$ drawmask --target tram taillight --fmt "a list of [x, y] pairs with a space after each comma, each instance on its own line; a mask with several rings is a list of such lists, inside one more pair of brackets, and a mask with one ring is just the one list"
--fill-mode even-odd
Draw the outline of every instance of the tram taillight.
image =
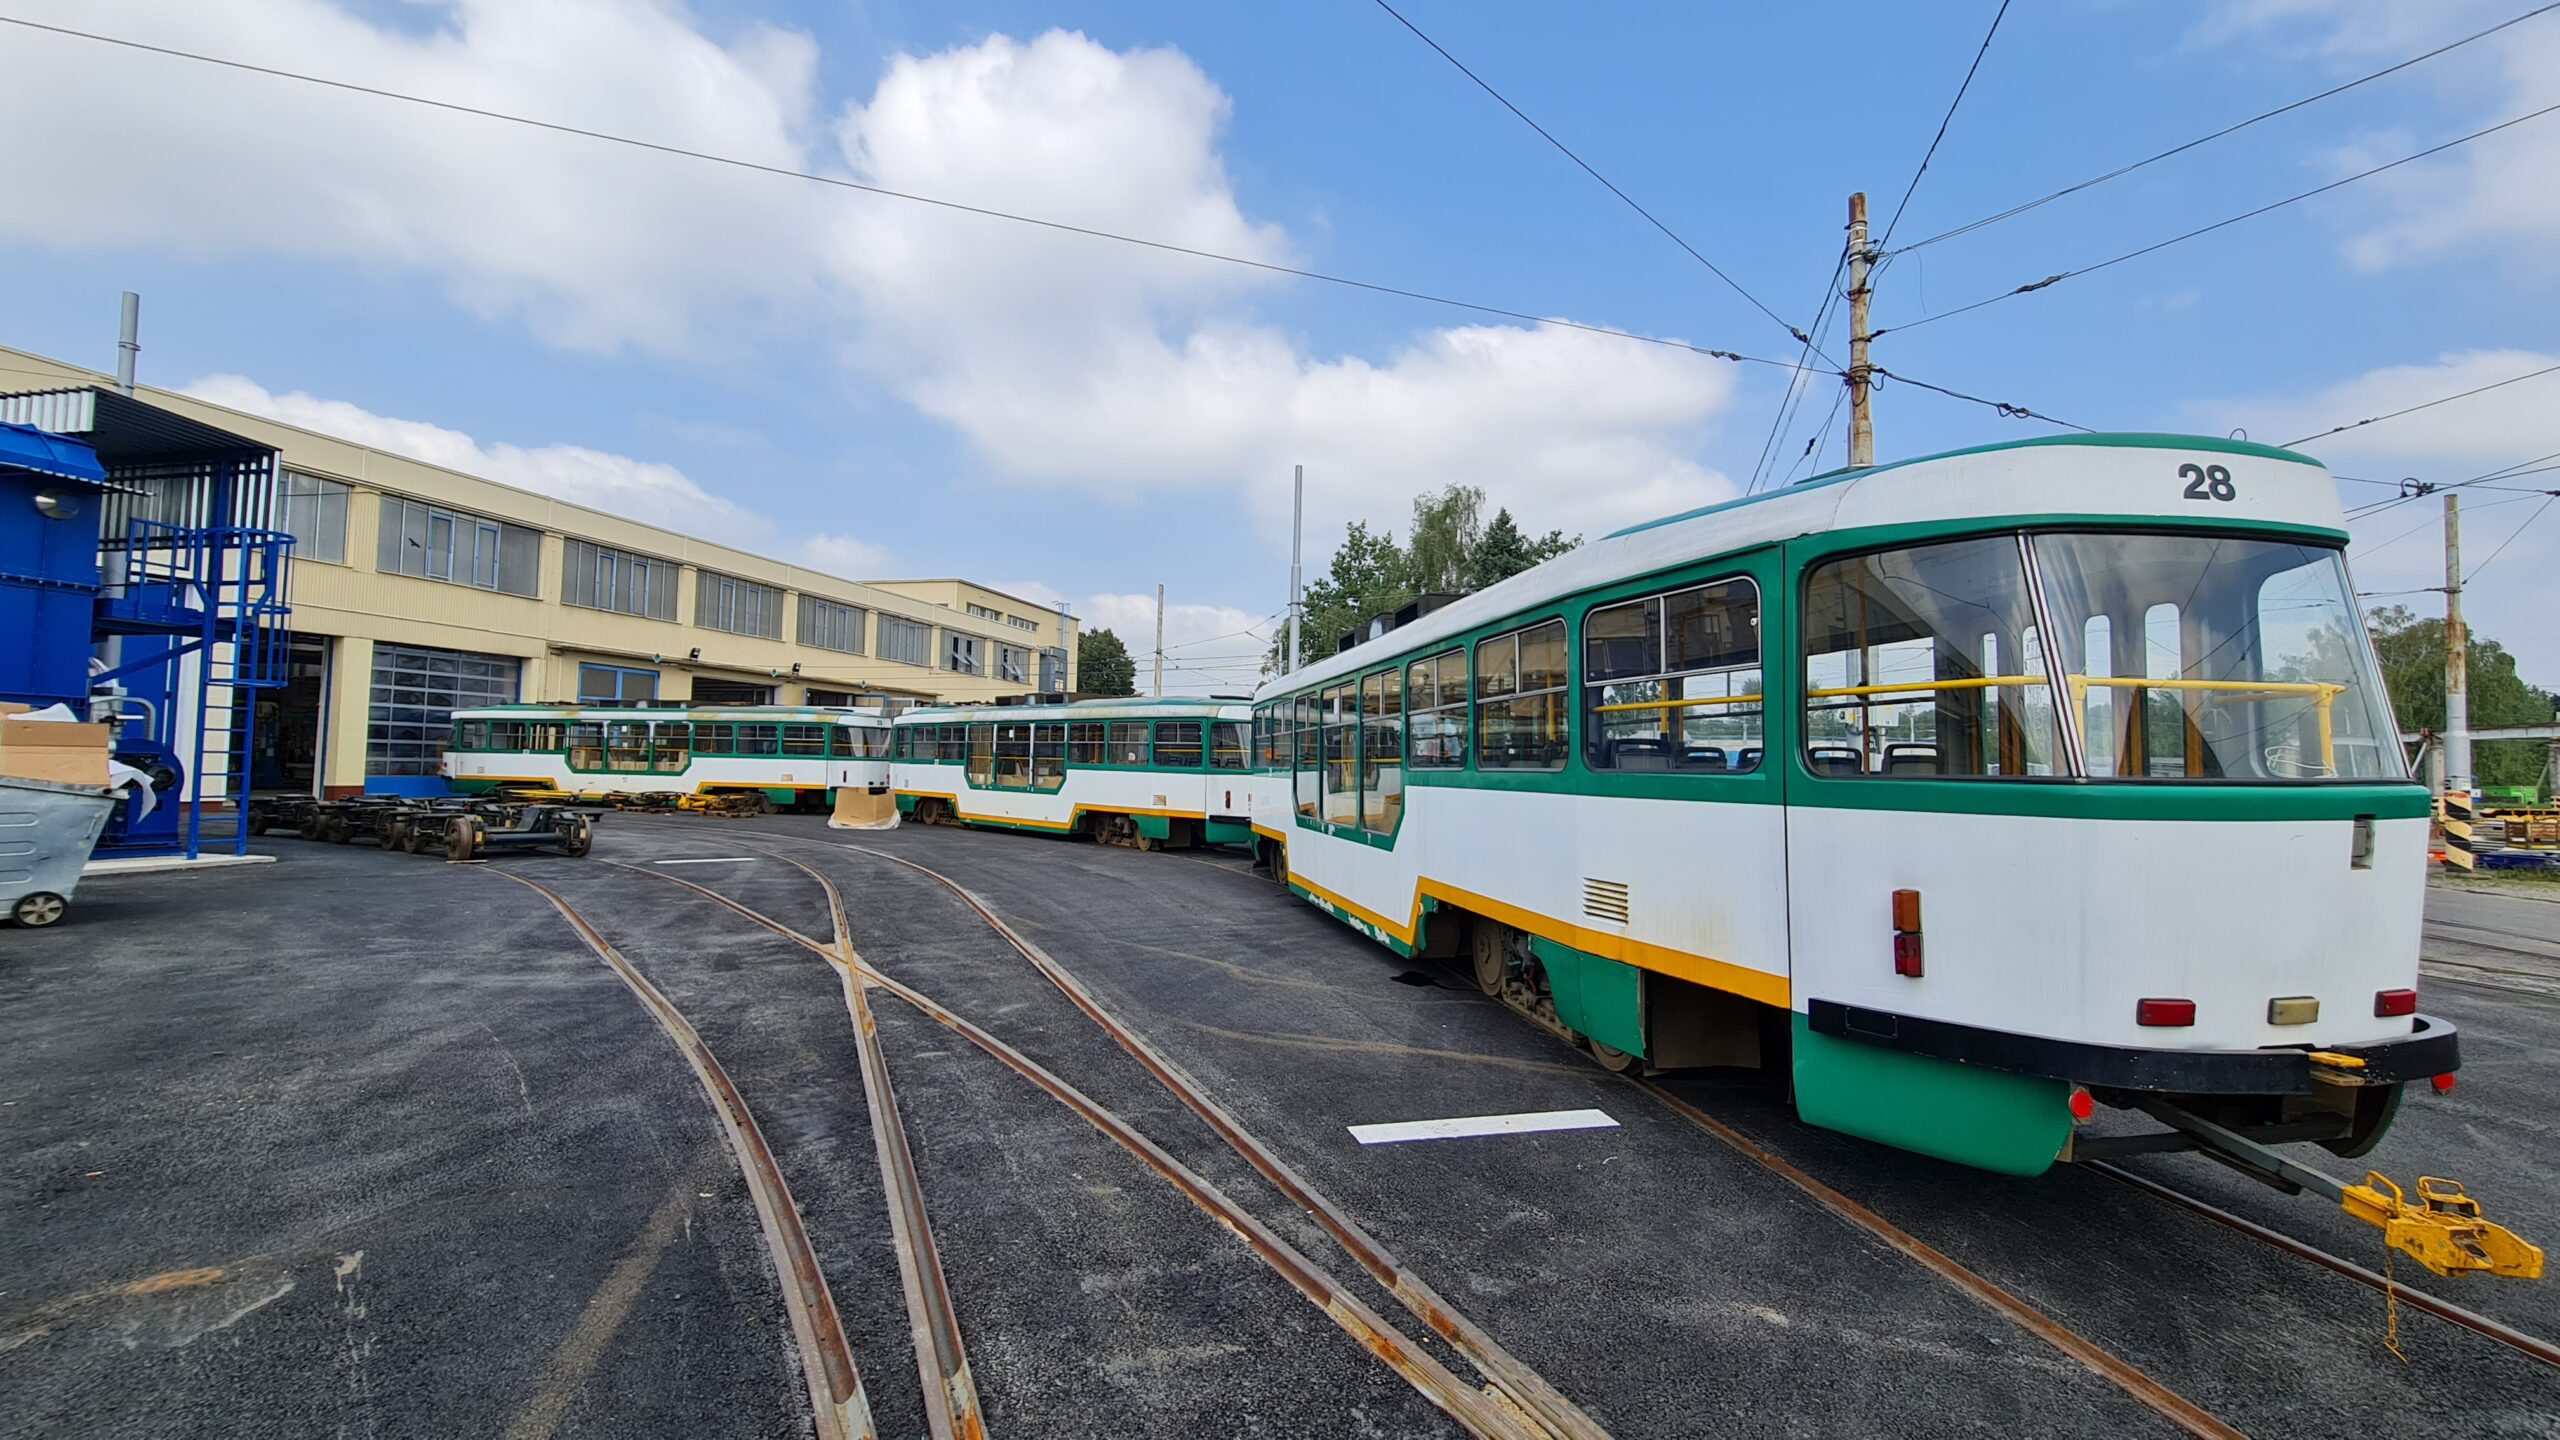
[[2408, 1016], [2416, 1013], [2418, 996], [2414, 988], [2380, 990], [2375, 997], [2374, 1016], [2382, 1018]]
[[2188, 1027], [2195, 1023], [2197, 1006], [2193, 1000], [2180, 998], [2144, 998], [2137, 1002], [2137, 1024], [2148, 1027]]
[[1923, 974], [1923, 951], [1920, 916], [1920, 894], [1916, 890], [1903, 889], [1892, 892], [1893, 954], [1895, 974], [1916, 979]]

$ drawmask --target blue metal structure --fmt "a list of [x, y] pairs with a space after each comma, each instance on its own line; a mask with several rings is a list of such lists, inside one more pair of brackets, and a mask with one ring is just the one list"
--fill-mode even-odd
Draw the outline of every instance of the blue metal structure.
[[0, 646], [0, 697], [40, 707], [62, 702], [78, 708], [88, 693], [88, 648], [99, 579], [96, 509], [107, 485], [104, 469], [89, 446], [25, 426], [0, 425], [0, 552], [0, 634], [18, 642]]
[[[111, 390], [92, 387], [0, 396], [0, 422], [77, 440], [93, 451], [105, 483], [94, 532], [95, 597], [77, 655], [85, 680], [78, 693], [96, 718], [118, 720], [115, 758], [151, 774], [157, 801], [146, 816], [139, 798], [117, 808], [99, 852], [198, 855], [211, 843], [238, 853], [246, 851], [245, 803], [258, 693], [284, 684], [291, 536], [268, 526], [274, 513], [277, 470], [275, 449]], [[218, 774], [228, 793], [219, 811], [208, 805], [207, 784]], [[42, 661], [51, 674], [61, 667], [57, 656]]]

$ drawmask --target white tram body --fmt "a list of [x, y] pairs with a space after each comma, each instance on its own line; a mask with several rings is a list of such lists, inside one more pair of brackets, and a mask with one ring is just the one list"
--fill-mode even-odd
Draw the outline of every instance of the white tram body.
[[510, 788], [542, 788], [578, 794], [755, 793], [774, 807], [821, 805], [838, 788], [885, 795], [889, 784], [890, 720], [878, 710], [816, 706], [594, 707], [522, 704], [457, 711], [440, 768], [451, 787], [466, 792]]
[[2401, 1084], [2454, 1068], [2453, 1028], [2414, 1012], [2430, 797], [2410, 780], [2342, 557], [2347, 535], [2331, 476], [2311, 458], [2241, 441], [2104, 435], [2002, 445], [1835, 475], [1620, 531], [1265, 686], [1257, 696], [1252, 824], [1264, 857], [1298, 894], [1400, 951], [1473, 956], [1481, 983], [1588, 1041], [1611, 1063], [1787, 1064], [1806, 1120], [1994, 1170], [2035, 1174], [2064, 1152], [2088, 1108], [2165, 1097], [2247, 1132], [2363, 1153], [2386, 1127]]
[[1140, 847], [1250, 843], [1249, 705], [1208, 700], [1124, 697], [1063, 703], [912, 709], [896, 717], [892, 774], [900, 813], [922, 820], [1060, 834], [1081, 833]]

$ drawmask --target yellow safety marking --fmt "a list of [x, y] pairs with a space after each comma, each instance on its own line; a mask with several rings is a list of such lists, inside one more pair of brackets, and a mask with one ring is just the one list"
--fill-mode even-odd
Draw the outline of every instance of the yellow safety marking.
[[1615, 703], [1594, 707], [1593, 713], [1613, 713], [1639, 710], [1678, 709], [1716, 705], [1761, 704], [1765, 697], [1759, 693], [1741, 696], [1696, 698], [1692, 699]]
[[2477, 855], [2473, 847], [2472, 823], [2476, 815], [2468, 793], [2447, 791], [2441, 797], [2445, 861], [2451, 866], [2468, 870], [2477, 868]]
[[1289, 881], [1323, 902], [1366, 923], [1410, 948], [1419, 930], [1424, 899], [1434, 899], [1583, 952], [1665, 974], [1782, 1008], [1791, 1008], [1791, 985], [1787, 977], [1575, 924], [1424, 877], [1418, 883], [1408, 922], [1400, 924], [1304, 877], [1292, 866]]
[[2446, 1276], [2481, 1271], [2508, 1278], [2537, 1279], [2543, 1273], [2543, 1250], [2484, 1218], [2480, 1205], [2456, 1182], [2423, 1175], [2418, 1182], [2419, 1201], [2412, 1205], [2397, 1185], [2378, 1172], [2369, 1172], [2363, 1185], [2344, 1187], [2341, 1204], [2345, 1214], [2383, 1230], [2387, 1247], [2409, 1255], [2434, 1273]]
[[1252, 824], [1251, 829], [1257, 835], [1281, 843], [1285, 846], [1288, 837], [1282, 832], [1270, 829], [1258, 824]]
[[2343, 1069], [2366, 1069], [2367, 1061], [2363, 1058], [2338, 1052], [2312, 1051], [2305, 1056], [2313, 1064]]

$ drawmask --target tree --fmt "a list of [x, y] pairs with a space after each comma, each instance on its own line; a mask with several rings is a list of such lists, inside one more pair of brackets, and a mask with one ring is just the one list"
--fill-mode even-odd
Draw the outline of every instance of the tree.
[[1474, 587], [1472, 562], [1485, 534], [1480, 511], [1485, 494], [1475, 487], [1452, 483], [1439, 493], [1418, 495], [1413, 503], [1413, 521], [1406, 553], [1408, 577], [1414, 593], [1462, 593]]
[[1125, 696], [1135, 694], [1136, 666], [1125, 645], [1111, 629], [1081, 631], [1078, 639], [1077, 672], [1080, 693], [1093, 696]]
[[[2445, 638], [2442, 620], [2418, 615], [2401, 605], [2372, 610], [2367, 621], [2399, 726], [2441, 732], [2444, 725]], [[2521, 681], [2514, 658], [2496, 641], [2474, 632], [2471, 636], [2467, 671], [2469, 720], [2474, 727], [2552, 724], [2554, 716], [2554, 695]], [[2475, 783], [2481, 786], [2537, 786], [2547, 759], [2546, 742], [2491, 742], [2474, 747]]]
[[[1382, 611], [1395, 609], [1413, 598], [1408, 559], [1389, 530], [1372, 536], [1365, 521], [1352, 521], [1332, 556], [1327, 572], [1309, 583], [1304, 590], [1300, 665], [1331, 656], [1337, 651], [1339, 638]], [[1265, 669], [1275, 674], [1284, 668], [1286, 626], [1274, 637]]]
[[1566, 538], [1561, 531], [1551, 531], [1539, 540], [1531, 541], [1519, 530], [1507, 507], [1499, 510], [1491, 523], [1486, 526], [1470, 558], [1467, 589], [1482, 589], [1579, 546], [1581, 537]]

